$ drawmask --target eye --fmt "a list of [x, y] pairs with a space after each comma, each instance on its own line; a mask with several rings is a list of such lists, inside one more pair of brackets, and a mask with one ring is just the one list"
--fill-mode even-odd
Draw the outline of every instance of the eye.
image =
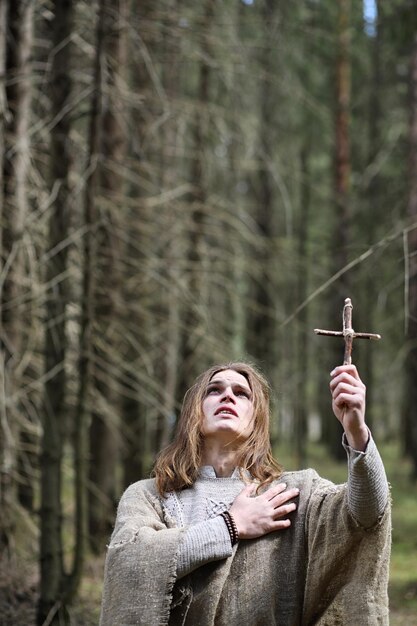
[[240, 389], [236, 391], [236, 395], [238, 396], [242, 396], [247, 398], [250, 399], [250, 393], [242, 389]]
[[207, 389], [206, 395], [215, 394], [219, 392], [219, 387], [214, 386]]

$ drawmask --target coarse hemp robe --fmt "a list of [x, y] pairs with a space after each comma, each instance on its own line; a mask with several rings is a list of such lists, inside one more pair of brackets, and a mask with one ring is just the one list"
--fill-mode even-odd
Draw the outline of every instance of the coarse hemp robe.
[[128, 488], [120, 501], [115, 527], [107, 554], [100, 626], [140, 625], [145, 626], [310, 626], [373, 626], [389, 624], [387, 589], [391, 532], [389, 503], [381, 519], [370, 529], [365, 530], [354, 520], [347, 507], [347, 485], [335, 485], [319, 477], [314, 470], [284, 473], [280, 479], [289, 487], [300, 487], [300, 493], [297, 510], [292, 516], [292, 527], [256, 539], [239, 541], [230, 557], [203, 565], [176, 582], [176, 557], [183, 530], [164, 512], [153, 479], [139, 481]]

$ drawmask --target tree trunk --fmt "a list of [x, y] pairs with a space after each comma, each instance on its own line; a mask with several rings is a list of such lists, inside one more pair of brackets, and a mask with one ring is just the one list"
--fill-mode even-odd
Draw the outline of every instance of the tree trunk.
[[[6, 147], [5, 135], [7, 124], [7, 97], [5, 85], [5, 81], [1, 81], [0, 84], [0, 219], [0, 225], [3, 224], [4, 204], [4, 159]], [[8, 2], [3, 0], [0, 4], [0, 75], [5, 77], [7, 66], [7, 33], [8, 11]], [[3, 259], [2, 248], [2, 227], [1, 225], [0, 236], [0, 259]]]
[[126, 135], [122, 127], [122, 112], [123, 102], [120, 83], [126, 62], [126, 25], [128, 21], [126, 0], [105, 0], [103, 8], [104, 14], [104, 29], [103, 62], [106, 70], [102, 85], [107, 98], [103, 99], [100, 183], [99, 194], [111, 208], [102, 211], [106, 219], [102, 220], [98, 233], [97, 268], [101, 289], [96, 295], [96, 308], [95, 313], [97, 332], [100, 342], [95, 341], [94, 349], [97, 360], [104, 364], [94, 382], [99, 402], [100, 411], [93, 409], [90, 430], [90, 451], [89, 476], [92, 489], [89, 502], [89, 523], [90, 545], [95, 552], [102, 553], [112, 528], [116, 498], [116, 463], [118, 455], [118, 439], [115, 435], [116, 426], [108, 422], [117, 412], [119, 398], [115, 388], [116, 383], [114, 374], [117, 366], [111, 361], [116, 357], [118, 347], [115, 343], [116, 327], [120, 322], [120, 287], [122, 283], [120, 272], [121, 265], [119, 236], [120, 228], [120, 216], [117, 206], [123, 190], [123, 180], [120, 171], [123, 165], [126, 149]]
[[274, 0], [266, 0], [261, 4], [263, 41], [260, 60], [261, 84], [259, 89], [260, 95], [258, 167], [256, 186], [256, 202], [257, 206], [255, 218], [260, 236], [260, 248], [257, 267], [258, 271], [257, 279], [253, 292], [253, 309], [248, 316], [248, 350], [270, 375], [277, 366], [277, 330], [275, 316], [275, 302], [276, 288], [274, 266], [274, 251], [277, 234], [277, 219], [274, 183], [272, 178], [271, 167], [274, 157], [275, 139], [273, 130], [275, 117], [276, 95], [272, 78], [276, 70], [276, 53], [279, 3]]
[[55, 284], [55, 288], [50, 290], [46, 301], [45, 348], [45, 372], [50, 374], [45, 381], [44, 392], [43, 433], [41, 445], [41, 499], [40, 522], [40, 550], [41, 578], [37, 620], [40, 626], [50, 616], [54, 625], [66, 620], [66, 609], [61, 605], [64, 582], [62, 535], [62, 509], [61, 505], [62, 489], [62, 455], [67, 421], [65, 364], [68, 341], [66, 331], [68, 295], [68, 284], [64, 278], [67, 268], [67, 247], [58, 245], [67, 237], [70, 228], [72, 154], [70, 136], [70, 114], [62, 114], [71, 99], [72, 83], [70, 70], [71, 48], [69, 43], [73, 25], [73, 0], [55, 0], [52, 28], [52, 60], [50, 86], [51, 118], [58, 120], [51, 130], [49, 175], [51, 190], [54, 185], [58, 186], [51, 209], [48, 242], [50, 256], [46, 272], [47, 282]]
[[[350, 19], [350, 0], [338, 0], [337, 56], [336, 77], [336, 107], [335, 142], [335, 221], [331, 259], [332, 259], [332, 271], [341, 269], [347, 264], [350, 235], [351, 209], [350, 204], [350, 172], [351, 168], [350, 155], [349, 120], [350, 98], [350, 41], [349, 37]], [[345, 453], [341, 444], [342, 428], [339, 422], [332, 414], [330, 403], [324, 417], [323, 433], [330, 452], [335, 459], [341, 460], [345, 458]], [[332, 286], [332, 295], [330, 299], [331, 324], [341, 324], [343, 304], [346, 297], [351, 296], [354, 302], [354, 294], [349, 293], [349, 278], [345, 273], [342, 278]], [[332, 343], [330, 369], [343, 363], [343, 343], [336, 340]]]
[[[407, 337], [408, 348], [405, 361], [405, 374], [406, 386], [404, 396], [404, 425], [405, 447], [413, 463], [413, 478], [417, 480], [417, 417], [416, 413], [417, 401], [417, 229], [411, 229], [408, 235], [408, 302]], [[408, 214], [411, 223], [415, 223], [417, 219], [417, 33], [414, 39], [411, 56], [410, 71], [410, 93], [409, 164], [410, 183], [408, 205]]]
[[[225, 333], [230, 342], [230, 352], [232, 360], [241, 360], [245, 353], [247, 338], [247, 309], [245, 303], [249, 294], [247, 257], [247, 246], [240, 236], [235, 223], [226, 223], [222, 229], [223, 233], [222, 248], [227, 254], [225, 274], [231, 274], [231, 288], [225, 291]], [[223, 100], [222, 104], [225, 111], [233, 111], [232, 119], [227, 119], [229, 126], [229, 140], [227, 144], [227, 151], [228, 161], [222, 193], [227, 201], [231, 215], [235, 216], [241, 223], [245, 223], [245, 214], [243, 206], [243, 199], [239, 191], [246, 183], [240, 164], [244, 141], [242, 135], [241, 119], [245, 109], [245, 105], [242, 101], [242, 93], [245, 89], [245, 78], [242, 74], [243, 61], [241, 66], [236, 64], [236, 59], [232, 57], [230, 61], [232, 66], [229, 92]], [[230, 7], [230, 19], [232, 23], [232, 41], [237, 46], [244, 27], [244, 6], [242, 2]], [[224, 85], [219, 84], [220, 98], [224, 90]]]
[[[13, 528], [11, 509], [13, 500], [13, 494], [10, 476], [14, 461], [13, 449], [14, 445], [13, 439], [9, 424], [9, 416], [2, 405], [0, 416], [0, 507], [2, 511], [2, 520], [0, 524], [0, 548], [9, 547], [11, 536]], [[5, 154], [7, 143], [5, 139], [5, 134], [7, 127], [8, 107], [5, 81], [0, 81], [0, 88], [0, 208], [0, 256], [1, 272], [3, 272], [4, 263], [3, 248], [4, 227], [7, 216], [4, 205], [6, 197], [6, 190], [4, 184], [4, 174]], [[8, 3], [3, 1], [0, 5], [0, 74], [5, 77], [7, 68], [7, 49]], [[7, 357], [3, 337], [4, 332], [3, 323], [3, 294], [1, 293], [0, 337], [1, 341], [0, 362], [0, 388], [6, 391], [5, 368]]]
[[83, 267], [82, 311], [81, 318], [79, 376], [80, 384], [75, 429], [75, 483], [76, 505], [76, 538], [74, 560], [68, 592], [70, 599], [74, 597], [81, 579], [88, 543], [88, 510], [87, 487], [88, 468], [87, 459], [89, 446], [88, 425], [94, 404], [94, 384], [95, 366], [93, 358], [94, 350], [94, 325], [96, 321], [97, 287], [97, 235], [99, 224], [97, 205], [97, 200], [99, 185], [99, 160], [101, 156], [102, 123], [103, 107], [103, 63], [105, 40], [105, 18], [106, 0], [99, 0], [93, 84], [94, 88], [92, 102], [88, 144], [88, 162], [87, 169], [91, 174], [86, 182], [84, 204], [84, 221], [87, 231], [84, 238]]
[[153, 376], [152, 354], [154, 346], [155, 325], [151, 313], [151, 303], [153, 299], [153, 284], [148, 240], [143, 231], [147, 228], [151, 230], [152, 220], [151, 211], [146, 204], [145, 195], [148, 190], [150, 196], [154, 190], [153, 181], [148, 182], [154, 172], [155, 164], [153, 160], [149, 138], [155, 119], [155, 98], [153, 88], [153, 79], [149, 66], [149, 59], [154, 59], [158, 30], [156, 17], [156, 3], [152, 0], [133, 0], [131, 14], [137, 21], [136, 27], [140, 37], [140, 45], [136, 47], [137, 41], [132, 41], [129, 56], [138, 55], [137, 62], [132, 66], [129, 83], [140, 96], [143, 106], [132, 110], [130, 116], [131, 135], [130, 144], [132, 170], [137, 178], [147, 182], [143, 186], [133, 181], [129, 192], [130, 202], [126, 212], [125, 224], [126, 238], [123, 289], [124, 307], [122, 318], [126, 331], [123, 338], [122, 359], [128, 366], [129, 375], [123, 391], [121, 432], [123, 440], [122, 451], [123, 483], [125, 487], [145, 476], [145, 470], [148, 466], [148, 451], [150, 447], [149, 424], [149, 403], [143, 390], [146, 379]]
[[[381, 104], [382, 100], [381, 87], [382, 82], [381, 63], [380, 6], [378, 0], [375, 0], [378, 18], [375, 24], [375, 35], [369, 38], [369, 43], [371, 47], [372, 73], [372, 88], [370, 92], [368, 112], [369, 118], [369, 137], [368, 168], [371, 177], [365, 191], [367, 205], [366, 220], [363, 226], [363, 231], [367, 233], [367, 238], [366, 242], [369, 247], [375, 243], [378, 209], [382, 200], [381, 193], [380, 174], [376, 167], [381, 144]], [[372, 272], [366, 272], [364, 300], [361, 304], [360, 327], [366, 332], [375, 332], [374, 326], [375, 314], [375, 303], [376, 297]], [[363, 375], [363, 380], [367, 388], [366, 394], [367, 400], [367, 423], [372, 431], [374, 412], [373, 394], [374, 384], [374, 352], [371, 347], [365, 347], [362, 369]]]
[[[159, 344], [158, 356], [155, 360], [155, 372], [156, 380], [163, 381], [162, 405], [157, 414], [152, 449], [154, 455], [169, 443], [172, 428], [177, 410], [176, 395], [180, 365], [181, 331], [181, 319], [182, 313], [181, 298], [179, 293], [182, 271], [178, 266], [177, 259], [181, 258], [185, 245], [184, 222], [180, 200], [165, 203], [161, 208], [160, 221], [158, 219], [158, 234], [165, 231], [167, 238], [162, 238], [162, 247], [159, 253], [164, 260], [164, 275], [168, 289], [166, 296], [163, 300], [163, 308], [160, 312], [165, 318], [163, 339]], [[180, 95], [181, 75], [180, 55], [181, 35], [179, 23], [181, 0], [166, 0], [164, 28], [167, 34], [164, 39], [163, 57], [171, 59], [169, 64], [164, 63], [162, 69], [163, 84], [169, 106], [169, 117], [164, 126], [160, 158], [161, 189], [169, 193], [178, 183], [178, 159], [183, 143], [179, 133], [179, 115], [177, 101]]]
[[191, 173], [191, 183], [193, 190], [189, 199], [192, 210], [190, 224], [187, 259], [189, 276], [188, 287], [189, 297], [184, 315], [184, 330], [182, 342], [182, 352], [179, 388], [179, 400], [181, 400], [197, 375], [208, 364], [206, 352], [203, 347], [205, 334], [204, 312], [207, 306], [209, 273], [206, 243], [207, 179], [205, 152], [206, 152], [209, 134], [210, 81], [211, 77], [210, 61], [212, 54], [210, 35], [214, 20], [217, 0], [206, 0], [202, 28], [201, 56], [196, 107], [195, 111], [193, 145], [194, 150]]
[[2, 262], [2, 288], [0, 296], [1, 313], [0, 318], [0, 356], [1, 384], [4, 395], [0, 417], [0, 507], [2, 511], [2, 521], [0, 527], [0, 545], [8, 546], [13, 522], [12, 503], [16, 496], [13, 478], [17, 470], [17, 456], [21, 407], [11, 400], [13, 393], [19, 388], [23, 371], [21, 362], [24, 336], [27, 323], [24, 314], [24, 307], [14, 302], [22, 292], [25, 270], [23, 237], [28, 210], [27, 191], [27, 179], [30, 160], [28, 138], [31, 90], [30, 77], [30, 59], [32, 40], [33, 4], [31, 0], [2, 1], [2, 16], [5, 20], [1, 25], [7, 29], [5, 67], [8, 80], [3, 98], [4, 157], [2, 172]]
[[[299, 469], [306, 468], [307, 454], [308, 422], [307, 395], [308, 365], [307, 314], [307, 307], [304, 307], [300, 313], [298, 319], [296, 359], [296, 369], [295, 408], [295, 438], [297, 461]], [[301, 196], [300, 219], [298, 231], [298, 265], [297, 300], [301, 304], [307, 297], [309, 260], [308, 249], [310, 201], [310, 186], [309, 167], [310, 145], [307, 141], [301, 152], [302, 189]]]

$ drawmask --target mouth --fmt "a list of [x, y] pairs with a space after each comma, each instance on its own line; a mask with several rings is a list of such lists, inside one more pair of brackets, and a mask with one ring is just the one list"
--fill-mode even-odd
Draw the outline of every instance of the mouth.
[[231, 415], [235, 417], [239, 417], [238, 416], [235, 410], [227, 406], [221, 406], [216, 410], [215, 415], [225, 414], [226, 415]]

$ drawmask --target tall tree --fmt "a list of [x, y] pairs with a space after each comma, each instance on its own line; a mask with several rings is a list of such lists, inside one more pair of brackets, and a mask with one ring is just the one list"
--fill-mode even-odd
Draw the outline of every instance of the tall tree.
[[97, 400], [92, 411], [90, 434], [89, 476], [92, 488], [90, 493], [89, 522], [90, 544], [95, 551], [102, 552], [112, 526], [113, 511], [116, 498], [116, 469], [118, 450], [117, 426], [113, 417], [117, 411], [120, 399], [115, 389], [116, 381], [115, 377], [117, 348], [115, 341], [120, 314], [121, 256], [119, 201], [122, 196], [124, 182], [121, 171], [126, 151], [126, 134], [123, 128], [123, 69], [126, 63], [126, 44], [128, 17], [126, 0], [111, 1], [105, 0], [103, 7], [103, 56], [101, 62], [104, 67], [102, 83], [103, 99], [100, 124], [101, 128], [100, 171], [98, 193], [102, 205], [100, 225], [98, 231], [97, 270], [99, 287], [96, 295], [94, 348], [96, 361], [94, 383]]
[[25, 260], [24, 234], [28, 212], [28, 172], [30, 161], [28, 137], [31, 92], [30, 63], [33, 23], [33, 0], [2, 1], [3, 27], [7, 28], [5, 62], [5, 67], [8, 80], [3, 98], [4, 155], [2, 177], [1, 252], [0, 339], [1, 343], [0, 358], [1, 383], [4, 397], [1, 410], [0, 427], [0, 504], [2, 511], [2, 522], [0, 530], [0, 543], [8, 546], [12, 524], [12, 507], [17, 466], [17, 455], [19, 432], [19, 417], [21, 408], [13, 397], [14, 392], [19, 388], [22, 377], [22, 352], [27, 321], [19, 298], [24, 288]]
[[[7, 103], [6, 96], [5, 81], [2, 81], [0, 85], [0, 201], [1, 215], [3, 215], [4, 191], [4, 174], [3, 170], [4, 162], [5, 143], [4, 136], [6, 124], [7, 112]], [[7, 36], [8, 3], [3, 1], [0, 5], [0, 72], [2, 76], [6, 76]]]
[[122, 320], [126, 330], [122, 339], [121, 360], [126, 364], [121, 417], [123, 484], [127, 486], [145, 475], [149, 462], [149, 407], [151, 403], [153, 371], [152, 355], [154, 344], [155, 329], [151, 313], [151, 305], [154, 283], [151, 266], [150, 235], [152, 231], [152, 208], [147, 201], [156, 192], [154, 186], [155, 154], [151, 151], [158, 148], [153, 143], [154, 138], [152, 131], [156, 124], [156, 104], [160, 83], [154, 65], [159, 32], [157, 10], [160, 5], [150, 0], [133, 2], [131, 10], [133, 25], [129, 40], [129, 58], [136, 59], [129, 67], [129, 83], [144, 105], [130, 107], [129, 120], [130, 131], [128, 161], [131, 172], [124, 226], [126, 230], [125, 245], [123, 303]]
[[[296, 359], [296, 383], [294, 403], [295, 409], [295, 443], [298, 467], [302, 468], [306, 466], [307, 455], [308, 419], [307, 389], [308, 369], [308, 342], [306, 337], [307, 317], [307, 309], [305, 306], [299, 314], [299, 324], [296, 336], [297, 340]], [[309, 170], [310, 148], [310, 143], [307, 138], [300, 155], [302, 180], [302, 192], [300, 196], [300, 206], [298, 234], [298, 266], [297, 299], [299, 303], [303, 302], [307, 296], [309, 258], [308, 247], [309, 235], [310, 195], [310, 174]]]
[[217, 114], [216, 159], [219, 171], [216, 177], [221, 182], [216, 189], [216, 218], [217, 230], [221, 230], [217, 240], [222, 265], [217, 261], [225, 285], [224, 289], [216, 293], [216, 309], [223, 302], [223, 309], [218, 321], [223, 328], [222, 344], [227, 343], [227, 351], [232, 359], [241, 359], [246, 352], [247, 308], [244, 303], [248, 292], [248, 270], [247, 263], [248, 245], [244, 235], [245, 230], [246, 213], [242, 191], [246, 190], [246, 174], [242, 168], [246, 137], [242, 118], [252, 95], [247, 88], [247, 76], [249, 72], [249, 53], [243, 40], [247, 8], [243, 2], [223, 5], [219, 18], [224, 26], [216, 30], [216, 38], [217, 58], [225, 58], [224, 67], [219, 68], [216, 84], [217, 92], [214, 99], [217, 104]]
[[[417, 419], [416, 415], [417, 397], [417, 263], [417, 227], [409, 230], [408, 239], [408, 308], [407, 331], [407, 349], [405, 365], [406, 384], [404, 402], [404, 431], [406, 448], [413, 462], [413, 477], [417, 480]], [[409, 79], [410, 95], [409, 157], [409, 186], [408, 213], [411, 223], [417, 223], [417, 32], [414, 38], [411, 54]]]
[[66, 591], [66, 600], [72, 601], [81, 582], [88, 544], [88, 497], [87, 493], [89, 437], [88, 426], [91, 419], [94, 396], [94, 380], [96, 365], [94, 358], [94, 346], [97, 299], [97, 265], [98, 249], [97, 234], [99, 226], [99, 216], [97, 203], [99, 186], [102, 128], [103, 96], [103, 65], [105, 38], [106, 0], [99, 0], [97, 11], [96, 38], [92, 81], [93, 87], [88, 133], [87, 156], [87, 176], [85, 182], [84, 194], [83, 219], [86, 230], [83, 241], [82, 259], [83, 277], [82, 283], [79, 358], [79, 385], [74, 428], [74, 467], [75, 489], [75, 536], [74, 557]]
[[260, 107], [259, 112], [258, 167], [257, 179], [254, 183], [256, 191], [255, 195], [257, 204], [255, 218], [259, 231], [261, 243], [257, 280], [253, 292], [254, 310], [248, 318], [248, 351], [270, 372], [275, 365], [277, 340], [275, 315], [276, 305], [276, 290], [274, 266], [275, 259], [274, 248], [277, 237], [277, 214], [276, 191], [273, 177], [275, 142], [275, 104], [276, 94], [274, 77], [277, 60], [277, 49], [280, 3], [270, 0], [264, 0], [260, 6], [263, 37], [263, 44], [260, 50], [260, 72], [261, 82], [259, 86]]
[[66, 376], [68, 287], [67, 272], [67, 246], [60, 243], [69, 235], [72, 185], [70, 181], [73, 159], [70, 135], [71, 126], [70, 105], [72, 90], [71, 67], [71, 39], [74, 16], [74, 4], [72, 0], [55, 0], [51, 30], [51, 65], [50, 88], [51, 117], [54, 121], [50, 137], [49, 181], [53, 200], [50, 213], [48, 242], [49, 254], [46, 276], [48, 284], [53, 285], [48, 292], [45, 309], [47, 322], [45, 328], [45, 367], [46, 379], [44, 389], [43, 432], [41, 444], [41, 482], [40, 547], [41, 579], [38, 609], [38, 624], [43, 624], [47, 617], [52, 617], [52, 623], [61, 623], [66, 609], [60, 606], [64, 589], [64, 574], [62, 536], [62, 459], [67, 423], [67, 380]]
[[[164, 26], [163, 59], [169, 59], [169, 63], [162, 62], [161, 79], [166, 97], [165, 105], [167, 118], [162, 127], [160, 157], [160, 184], [163, 195], [168, 199], [162, 203], [157, 220], [157, 234], [155, 246], [164, 265], [161, 271], [161, 279], [165, 281], [165, 294], [156, 305], [153, 318], [163, 320], [163, 331], [160, 335], [157, 351], [155, 355], [155, 370], [156, 380], [164, 381], [161, 407], [156, 412], [153, 448], [154, 454], [168, 443], [172, 422], [177, 410], [177, 390], [182, 329], [181, 324], [182, 309], [180, 296], [182, 271], [178, 266], [178, 261], [181, 257], [185, 238], [185, 225], [182, 216], [182, 195], [176, 200], [170, 199], [178, 186], [185, 187], [181, 182], [178, 160], [183, 148], [183, 141], [180, 135], [180, 104], [182, 75], [181, 56], [181, 30], [179, 26], [181, 6], [181, 0], [167, 0], [163, 3], [164, 11], [162, 22]], [[165, 230], [165, 237], [160, 236]]]
[[[350, 180], [351, 172], [350, 133], [349, 129], [350, 107], [350, 0], [338, 0], [337, 7], [337, 36], [335, 88], [335, 145], [334, 168], [335, 172], [334, 229], [331, 250], [332, 268], [339, 270], [347, 265], [351, 230]], [[345, 454], [340, 442], [342, 430], [338, 420], [326, 419], [324, 430], [325, 438], [330, 452], [336, 459], [343, 459]], [[349, 276], [345, 274], [332, 288], [332, 294], [330, 302], [330, 310], [334, 320], [340, 321], [343, 303], [349, 292]], [[338, 342], [334, 342], [332, 351], [333, 367], [341, 363], [341, 348]]]
[[[381, 197], [381, 177], [377, 167], [378, 156], [381, 146], [381, 131], [382, 113], [381, 106], [382, 100], [381, 43], [381, 35], [380, 2], [375, 0], [376, 17], [373, 25], [374, 31], [368, 38], [369, 42], [372, 73], [372, 82], [373, 86], [369, 93], [368, 118], [368, 157], [367, 169], [370, 175], [367, 180], [366, 197], [367, 208], [364, 212], [367, 218], [362, 228], [367, 234], [366, 242], [369, 247], [374, 244], [377, 231], [377, 221], [375, 217], [375, 207], [380, 207]], [[374, 384], [374, 352], [370, 349], [366, 349], [363, 361], [363, 378], [367, 386], [367, 423], [372, 429], [374, 410], [373, 394]], [[375, 323], [375, 294], [372, 282], [372, 273], [368, 272], [366, 281], [364, 296], [361, 305], [362, 314], [360, 318], [361, 326], [371, 332]]]
[[[13, 464], [12, 455], [13, 442], [10, 433], [7, 413], [2, 409], [0, 424], [0, 494], [1, 508], [3, 512], [2, 522], [0, 526], [0, 545], [3, 547], [8, 545], [10, 541], [10, 534], [12, 530], [11, 512], [12, 498], [11, 481], [9, 473]], [[5, 86], [5, 81], [1, 81], [0, 86], [0, 196], [1, 223], [3, 225], [5, 192], [4, 185], [4, 155], [7, 143], [4, 138], [8, 115], [7, 104], [7, 96]], [[5, 76], [7, 65], [7, 35], [8, 3], [3, 1], [0, 5], [0, 74]], [[4, 380], [6, 359], [7, 358], [2, 339], [2, 343], [0, 355], [0, 383], [2, 389], [6, 389]], [[4, 266], [3, 247], [3, 227], [1, 227], [0, 236], [0, 258], [2, 271]], [[1, 337], [4, 331], [1, 314], [0, 320]]]
[[207, 361], [207, 355], [204, 349], [205, 323], [205, 313], [207, 305], [207, 293], [209, 276], [206, 233], [207, 213], [207, 185], [208, 179], [205, 155], [210, 135], [210, 112], [212, 72], [210, 63], [213, 53], [211, 43], [212, 30], [217, 8], [217, 0], [205, 0], [201, 22], [201, 38], [195, 111], [193, 120], [192, 155], [190, 179], [192, 190], [189, 196], [191, 211], [187, 248], [188, 276], [188, 302], [184, 314], [184, 329], [182, 343], [181, 366], [181, 377], [179, 383], [179, 397], [182, 398], [192, 381]]

